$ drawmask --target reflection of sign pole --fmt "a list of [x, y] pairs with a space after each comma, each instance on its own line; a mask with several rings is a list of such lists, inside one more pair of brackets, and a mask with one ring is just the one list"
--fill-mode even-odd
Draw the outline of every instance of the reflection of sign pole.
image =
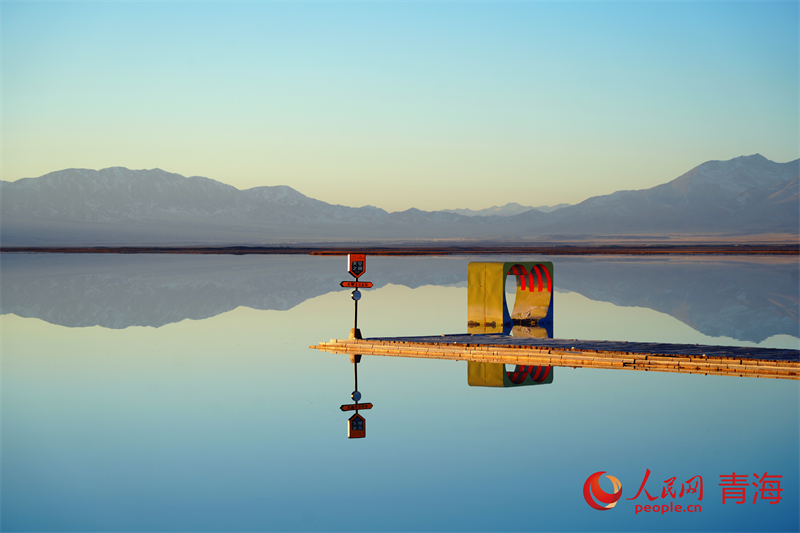
[[354, 360], [354, 390], [350, 398], [355, 402], [351, 405], [343, 405], [339, 407], [343, 411], [355, 411], [355, 414], [348, 419], [348, 438], [364, 438], [366, 435], [366, 423], [364, 417], [359, 414], [359, 409], [370, 409], [374, 406], [370, 403], [360, 404], [361, 394], [358, 389], [357, 372], [357, 367], [358, 361]]
[[357, 404], [361, 398], [361, 394], [358, 390], [357, 371], [357, 361], [354, 364], [354, 391], [351, 395], [351, 399]]

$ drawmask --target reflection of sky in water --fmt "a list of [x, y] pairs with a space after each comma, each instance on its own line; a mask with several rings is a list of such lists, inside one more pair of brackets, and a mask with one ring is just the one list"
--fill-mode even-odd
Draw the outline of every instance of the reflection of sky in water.
[[[798, 530], [798, 381], [557, 368], [551, 385], [507, 390], [467, 387], [465, 363], [366, 356], [359, 368], [359, 388], [375, 408], [365, 413], [368, 429], [366, 440], [346, 439], [346, 414], [338, 410], [352, 391], [352, 367], [345, 357], [309, 350], [308, 345], [344, 336], [352, 325], [352, 302], [345, 290], [310, 298], [287, 311], [260, 311], [243, 307], [205, 320], [185, 320], [155, 328], [68, 328], [6, 314], [2, 318], [2, 530], [608, 530]], [[415, 289], [391, 284], [365, 293], [359, 305], [359, 324], [366, 336], [456, 333], [465, 331], [465, 287], [423, 286]], [[672, 317], [650, 310], [589, 300], [578, 293], [555, 294], [555, 337], [730, 344], [748, 344], [704, 336]], [[676, 484], [700, 473], [705, 483], [702, 514], [634, 514], [634, 496], [648, 467], [652, 472], [646, 489], [660, 495], [664, 480], [677, 475]], [[718, 475], [733, 473], [782, 474], [783, 500], [775, 506], [764, 502], [722, 505]], [[589, 473], [606, 470], [623, 482], [623, 501], [607, 513], [593, 510], [583, 501], [582, 486]], [[797, 348], [797, 338], [781, 335], [761, 345]]]

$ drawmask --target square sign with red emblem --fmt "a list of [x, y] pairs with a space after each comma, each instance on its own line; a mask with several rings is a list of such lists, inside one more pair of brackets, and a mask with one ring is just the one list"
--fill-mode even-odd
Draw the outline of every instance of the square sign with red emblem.
[[366, 258], [365, 254], [348, 254], [348, 272], [357, 279], [365, 272], [366, 268]]

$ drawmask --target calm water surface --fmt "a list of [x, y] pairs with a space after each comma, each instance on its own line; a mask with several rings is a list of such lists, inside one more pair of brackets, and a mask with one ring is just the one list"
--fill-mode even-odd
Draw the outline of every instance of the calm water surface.
[[[345, 405], [353, 388], [353, 368], [346, 357], [308, 349], [321, 341], [345, 337], [352, 326], [352, 300], [338, 282], [347, 278], [344, 259], [285, 256], [197, 257], [193, 256], [7, 255], [2, 256], [2, 488], [0, 527], [3, 531], [791, 531], [799, 530], [800, 388], [797, 381], [564, 368], [555, 368], [552, 384], [512, 389], [468, 387], [466, 363], [367, 356], [359, 366], [359, 388], [368, 402], [366, 439], [347, 440]], [[560, 338], [625, 340], [799, 348], [797, 261], [765, 258], [617, 258], [610, 259], [513, 256], [513, 260], [546, 260], [555, 263], [554, 336]], [[466, 271], [469, 260], [505, 260], [501, 257], [445, 258], [369, 258], [365, 279], [376, 282], [359, 303], [359, 325], [366, 337], [466, 332]], [[600, 512], [586, 505], [583, 484], [597, 470], [619, 478], [624, 495], [615, 508]], [[721, 477], [734, 473], [748, 476], [745, 503], [722, 502]], [[775, 504], [756, 498], [755, 475], [780, 475], [781, 500]], [[700, 504], [700, 513], [636, 513], [636, 505]], [[678, 495], [682, 482], [702, 475], [704, 496]], [[660, 497], [672, 477], [677, 497]], [[651, 472], [644, 491], [633, 501], [648, 468]]]

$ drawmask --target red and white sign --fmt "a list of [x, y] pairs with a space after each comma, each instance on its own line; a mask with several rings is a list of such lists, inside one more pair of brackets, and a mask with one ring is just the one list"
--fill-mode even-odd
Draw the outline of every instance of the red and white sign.
[[350, 281], [342, 281], [340, 284], [341, 287], [358, 288], [372, 288], [374, 283], [370, 282]]
[[366, 271], [366, 258], [365, 254], [348, 254], [348, 272], [357, 279]]

